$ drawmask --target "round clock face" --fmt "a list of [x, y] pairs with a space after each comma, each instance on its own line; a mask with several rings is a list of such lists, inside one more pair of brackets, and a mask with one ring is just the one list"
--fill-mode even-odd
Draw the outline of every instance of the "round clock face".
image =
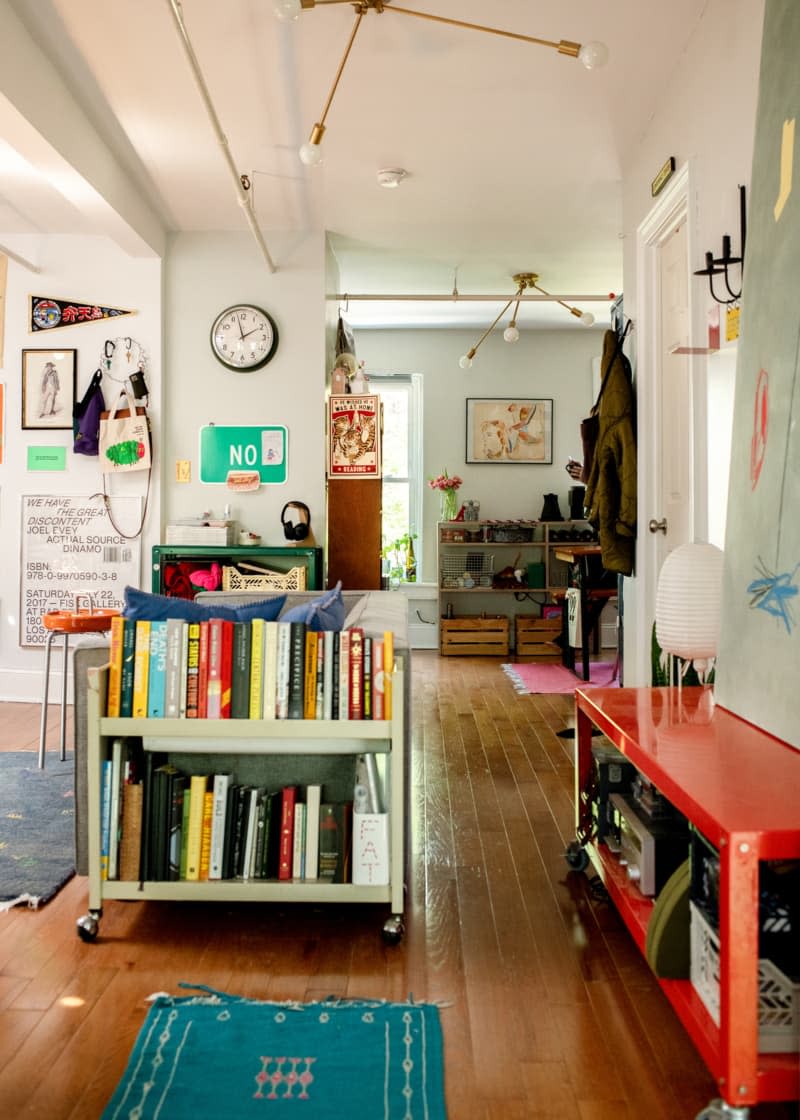
[[278, 331], [275, 323], [268, 313], [254, 305], [237, 305], [220, 312], [211, 329], [211, 347], [218, 360], [229, 369], [241, 371], [251, 371], [264, 366], [275, 354], [278, 344]]

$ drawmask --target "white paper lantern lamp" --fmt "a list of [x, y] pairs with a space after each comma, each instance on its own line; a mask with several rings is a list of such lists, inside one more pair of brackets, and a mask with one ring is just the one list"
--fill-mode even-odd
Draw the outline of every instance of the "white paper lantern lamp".
[[663, 651], [685, 662], [679, 675], [679, 683], [688, 668], [689, 663], [693, 663], [701, 681], [705, 682], [717, 655], [721, 615], [723, 564], [724, 553], [716, 546], [700, 541], [679, 546], [667, 556], [659, 576], [656, 600], [656, 637]]

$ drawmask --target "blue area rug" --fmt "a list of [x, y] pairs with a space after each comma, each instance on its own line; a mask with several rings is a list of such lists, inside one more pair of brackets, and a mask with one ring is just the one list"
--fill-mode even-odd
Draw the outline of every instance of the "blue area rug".
[[188, 1120], [236, 1118], [331, 1120], [445, 1120], [442, 1061], [442, 1040], [437, 1006], [426, 1004], [336, 1000], [310, 1004], [261, 1002], [213, 993], [197, 997], [157, 996], [140, 1031], [121, 1083], [102, 1115], [102, 1120]]
[[36, 751], [0, 752], [0, 911], [21, 903], [35, 908], [49, 900], [75, 873], [74, 821], [75, 817], [74, 762], [71, 756], [61, 763], [57, 752], [47, 753], [44, 770], [38, 769]]

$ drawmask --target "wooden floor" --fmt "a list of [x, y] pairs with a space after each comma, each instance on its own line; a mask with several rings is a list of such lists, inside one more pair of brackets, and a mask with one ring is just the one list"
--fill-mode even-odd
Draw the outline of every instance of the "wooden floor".
[[[694, 1117], [716, 1094], [712, 1080], [612, 906], [592, 898], [585, 875], [568, 871], [562, 852], [573, 834], [572, 744], [555, 733], [573, 722], [572, 697], [517, 695], [496, 659], [447, 658], [418, 650], [413, 665], [412, 855], [408, 881], [406, 937], [397, 948], [382, 943], [383, 908], [106, 902], [98, 942], [85, 945], [75, 933], [75, 920], [87, 909], [86, 879], [76, 878], [39, 912], [18, 908], [0, 915], [0, 1117], [59, 1120], [91, 1120], [99, 1116], [124, 1068], [152, 992], [178, 993], [181, 980], [257, 998], [311, 1000], [331, 995], [441, 1001], [449, 1120], [680, 1120]], [[0, 749], [37, 749], [39, 711], [36, 705], [0, 704]], [[800, 1109], [794, 1104], [756, 1106], [751, 1120], [798, 1120]], [[49, 748], [57, 747], [58, 708], [51, 707]]]

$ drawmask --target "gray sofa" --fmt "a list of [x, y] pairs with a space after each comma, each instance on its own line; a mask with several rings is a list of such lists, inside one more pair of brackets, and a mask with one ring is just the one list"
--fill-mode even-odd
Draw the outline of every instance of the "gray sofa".
[[[393, 630], [396, 658], [402, 658], [405, 672], [404, 714], [406, 787], [407, 795], [410, 760], [410, 700], [411, 666], [408, 642], [406, 599], [390, 592], [353, 590], [342, 592], [345, 609], [345, 626], [363, 626], [365, 633], [380, 636], [384, 630]], [[89, 668], [107, 664], [109, 655], [109, 644], [93, 642], [76, 647], [73, 654], [75, 781], [76, 785], [75, 828], [76, 870], [79, 875], [88, 875], [88, 859], [86, 829], [87, 809], [86, 754], [88, 734], [86, 675]], [[272, 592], [200, 592], [195, 599], [208, 607], [216, 603], [230, 605], [259, 601]], [[318, 598], [323, 592], [316, 591], [288, 592], [281, 615], [297, 604]], [[406, 837], [408, 842], [408, 818], [406, 809]]]

